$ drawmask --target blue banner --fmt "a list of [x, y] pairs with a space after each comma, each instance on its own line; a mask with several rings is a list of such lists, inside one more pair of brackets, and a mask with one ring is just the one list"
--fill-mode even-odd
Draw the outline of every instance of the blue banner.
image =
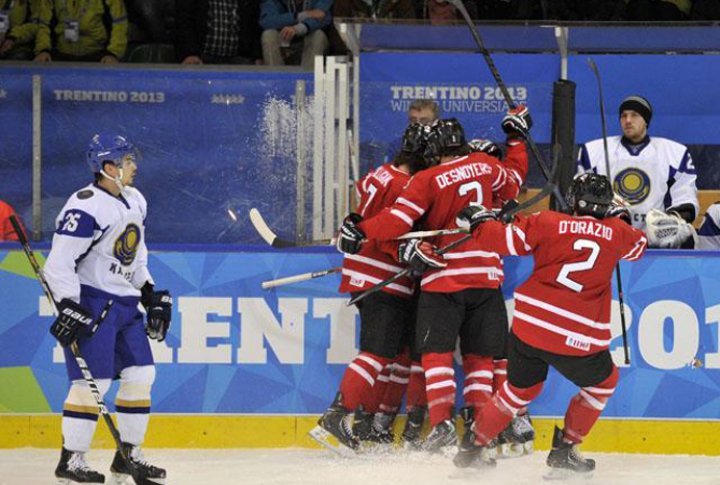
[[[357, 354], [359, 323], [356, 310], [345, 305], [346, 298], [336, 292], [340, 277], [333, 275], [267, 291], [260, 290], [261, 281], [333, 267], [340, 263], [340, 256], [333, 252], [259, 252], [251, 249], [246, 251], [194, 252], [150, 252], [150, 268], [159, 287], [168, 287], [175, 298], [173, 322], [167, 341], [152, 344], [158, 371], [153, 396], [153, 411], [172, 413], [320, 413], [332, 399], [347, 363]], [[612, 417], [716, 419], [720, 417], [720, 354], [718, 346], [720, 318], [720, 258], [710, 253], [672, 253], [653, 251], [638, 263], [622, 265], [631, 365], [624, 367], [617, 302], [614, 301], [612, 353], [617, 364], [621, 366], [621, 383], [603, 415]], [[22, 376], [13, 381], [19, 390], [38, 388], [38, 394], [26, 400], [0, 392], [0, 408], [7, 412], [60, 411], [68, 387], [60, 350], [47, 330], [52, 320], [50, 309], [21, 252], [0, 250], [0, 340], [0, 376]], [[530, 408], [535, 415], [563, 415], [569, 398], [578, 390], [553, 372], [542, 395]], [[532, 258], [507, 258], [505, 292], [508, 308], [512, 311], [512, 291], [532, 270]]]
[[[92, 181], [92, 174], [85, 160], [87, 147], [92, 135], [98, 132], [125, 134], [142, 152], [136, 183], [149, 202], [148, 239], [154, 242], [179, 243], [259, 243], [260, 239], [246, 220], [249, 207], [260, 207], [273, 227], [283, 227], [293, 234], [295, 226], [297, 112], [310, 113], [309, 105], [297, 106], [294, 97], [297, 80], [311, 82], [312, 74], [297, 72], [190, 71], [177, 70], [100, 69], [90, 68], [2, 69], [0, 79], [0, 120], [3, 124], [0, 158], [4, 177], [0, 177], [0, 197], [14, 205], [17, 211], [27, 219], [31, 213], [32, 123], [32, 74], [42, 74], [42, 161], [43, 231], [46, 238], [53, 232], [55, 218], [70, 194]], [[312, 124], [308, 123], [306, 138], [311, 150]]]

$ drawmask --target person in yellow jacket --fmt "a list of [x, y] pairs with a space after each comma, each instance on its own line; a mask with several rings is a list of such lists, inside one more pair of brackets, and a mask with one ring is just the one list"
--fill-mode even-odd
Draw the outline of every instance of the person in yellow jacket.
[[23, 60], [31, 60], [39, 51], [36, 46], [36, 36], [41, 22], [49, 20], [51, 9], [50, 0], [0, 0], [0, 59]]
[[[47, 0], [52, 2], [52, 14], [56, 22], [54, 30], [57, 45], [52, 46], [50, 29], [40, 25], [37, 42], [40, 52], [34, 60], [41, 61], [61, 60], [70, 61], [99, 61], [103, 63], [117, 63], [125, 54], [127, 43], [128, 22], [124, 0]], [[111, 22], [109, 33], [103, 21], [106, 11]]]

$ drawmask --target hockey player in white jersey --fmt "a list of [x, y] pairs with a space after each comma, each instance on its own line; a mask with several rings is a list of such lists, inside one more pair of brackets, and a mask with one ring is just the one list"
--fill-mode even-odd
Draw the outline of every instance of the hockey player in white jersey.
[[[691, 224], [697, 215], [699, 208], [696, 184], [696, 170], [687, 147], [670, 139], [648, 136], [648, 129], [653, 113], [652, 107], [647, 99], [635, 95], [624, 98], [619, 108], [620, 124], [624, 135], [607, 138], [610, 170], [615, 192], [629, 204], [633, 226], [648, 232], [650, 247], [679, 247], [687, 241], [662, 237], [655, 241], [654, 234], [665, 235], [665, 231], [653, 231], [646, 227], [646, 215], [654, 209], [663, 213], [666, 217], [652, 218], [661, 227], [668, 224]], [[581, 146], [577, 167], [578, 173], [591, 172], [607, 176], [603, 139], [596, 139]], [[683, 230], [674, 232], [680, 235], [691, 233]]]
[[[65, 361], [71, 384], [63, 409], [62, 427], [63, 447], [55, 474], [61, 483], [105, 483], [103, 475], [89, 467], [84, 457], [90, 446], [99, 415], [98, 407], [68, 347], [76, 340], [101, 393], [107, 393], [113, 379], [119, 379], [120, 383], [115, 402], [118, 428], [123, 446], [147, 484], [165, 483], [166, 470], [147, 463], [140, 449], [148, 425], [151, 393], [155, 370], [148, 337], [161, 341], [165, 339], [171, 320], [172, 299], [167, 291], [155, 291], [153, 280], [148, 270], [144, 226], [147, 210], [146, 199], [133, 185], [137, 169], [137, 151], [124, 136], [101, 134], [92, 137], [86, 158], [95, 176], [95, 181], [72, 195], [58, 216], [51, 250], [43, 270], [57, 303], [59, 316], [49, 330], [65, 349]], [[130, 475], [121, 453], [117, 452], [110, 468], [115, 483], [124, 483]], [[103, 322], [93, 333], [87, 323], [96, 318], [109, 299], [115, 303]], [[147, 316], [139, 310], [138, 303], [144, 306]]]

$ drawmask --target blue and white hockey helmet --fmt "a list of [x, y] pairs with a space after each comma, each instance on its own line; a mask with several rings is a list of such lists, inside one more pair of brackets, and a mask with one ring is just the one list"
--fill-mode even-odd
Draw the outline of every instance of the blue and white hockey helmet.
[[111, 162], [120, 168], [124, 160], [129, 156], [133, 161], [137, 163], [139, 156], [137, 149], [123, 135], [104, 133], [100, 133], [93, 136], [88, 146], [87, 159], [89, 166], [94, 173], [99, 173], [102, 169], [104, 162]]

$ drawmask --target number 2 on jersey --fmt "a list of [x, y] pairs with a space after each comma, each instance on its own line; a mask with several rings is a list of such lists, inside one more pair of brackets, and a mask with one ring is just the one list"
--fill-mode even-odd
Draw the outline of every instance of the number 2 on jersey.
[[569, 277], [570, 273], [589, 270], [593, 268], [599, 255], [600, 247], [598, 243], [594, 241], [585, 239], [579, 239], [574, 242], [573, 247], [574, 251], [581, 251], [587, 249], [591, 250], [589, 256], [586, 260], [573, 263], [568, 263], [563, 266], [556, 279], [557, 282], [567, 287], [576, 292], [582, 292], [583, 285], [573, 280]]

